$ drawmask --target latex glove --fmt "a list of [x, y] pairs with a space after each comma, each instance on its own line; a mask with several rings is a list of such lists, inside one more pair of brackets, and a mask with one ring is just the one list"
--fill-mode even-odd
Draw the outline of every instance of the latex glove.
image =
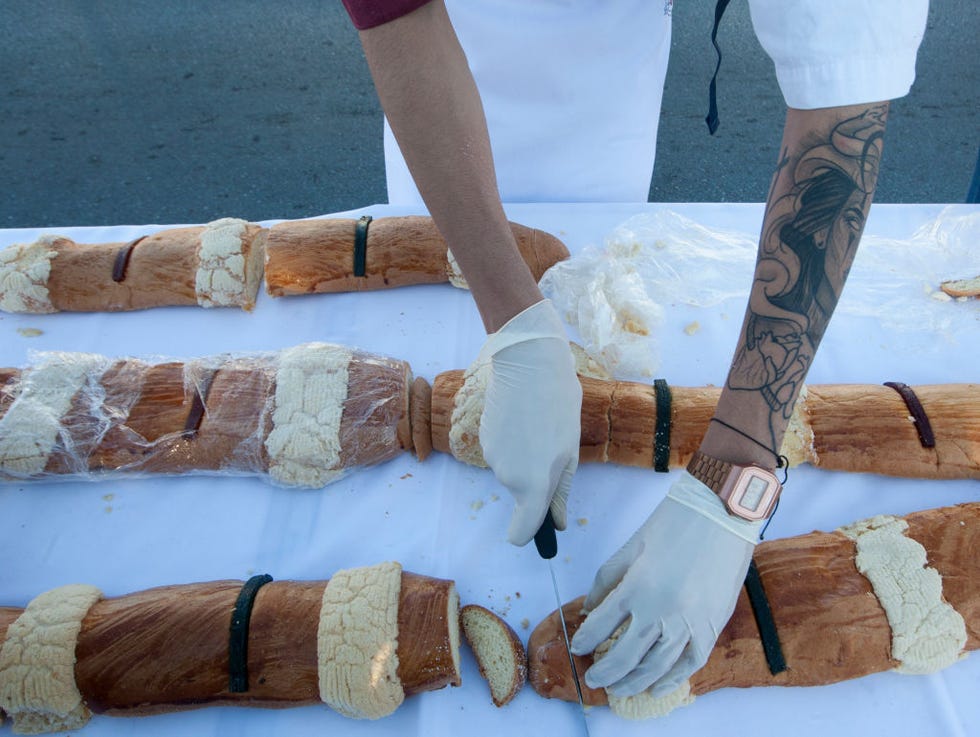
[[584, 605], [589, 614], [572, 639], [572, 652], [586, 655], [611, 636], [628, 617], [632, 619], [607, 653], [585, 672], [585, 682], [592, 688], [605, 687], [612, 696], [627, 697], [649, 688], [654, 698], [669, 694], [705, 664], [719, 634], [731, 617], [763, 522], [748, 522], [729, 515], [717, 495], [686, 471], [672, 486], [666, 497], [627, 543], [600, 568]]
[[543, 521], [550, 505], [557, 530], [566, 528], [566, 499], [578, 463], [582, 392], [565, 332], [559, 316], [549, 300], [542, 300], [515, 316], [499, 330], [488, 337], [478, 360], [489, 361], [491, 365], [480, 423], [479, 438], [485, 460], [516, 501], [508, 532], [509, 542], [522, 546], [531, 540]]

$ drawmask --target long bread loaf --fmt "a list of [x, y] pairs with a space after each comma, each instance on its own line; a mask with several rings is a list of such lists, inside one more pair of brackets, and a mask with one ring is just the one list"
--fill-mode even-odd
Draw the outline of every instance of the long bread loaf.
[[410, 413], [411, 370], [407, 363], [328, 344], [307, 344], [275, 353], [211, 357], [185, 362], [149, 363], [134, 359], [112, 359], [86, 354], [60, 353], [42, 354], [40, 362], [21, 373], [9, 371], [0, 398], [0, 477], [17, 479], [116, 472], [176, 474], [194, 472], [268, 475], [276, 482], [290, 486], [320, 487], [354, 467], [381, 462], [413, 447]]
[[[980, 478], [980, 384], [950, 384], [917, 386], [913, 388], [932, 432], [933, 447], [923, 446], [920, 420], [915, 422], [901, 394], [890, 386], [845, 384], [841, 385], [808, 385], [802, 392], [781, 449], [792, 465], [807, 463], [824, 469], [923, 478]], [[658, 398], [654, 386], [634, 382], [603, 380], [580, 376], [583, 392], [581, 419], [580, 460], [584, 462], [605, 462], [653, 468], [657, 443]], [[479, 444], [479, 420], [483, 405], [480, 372], [447, 371], [435, 377], [432, 387], [432, 447], [473, 464], [485, 466]], [[671, 387], [669, 413], [669, 467], [684, 467], [702, 440], [721, 394], [718, 387]]]
[[[329, 581], [272, 581], [257, 589], [248, 618], [246, 659], [237, 663], [229, 645], [233, 613], [243, 587], [242, 581], [225, 581], [161, 587], [114, 598], [98, 598], [81, 615], [69, 676], [85, 710], [119, 716], [137, 716], [216, 705], [283, 707], [323, 702], [351, 716], [377, 718], [385, 713], [370, 713], [378, 691], [391, 690], [395, 698], [379, 710], [388, 713], [406, 696], [460, 684], [458, 598], [453, 582], [401, 571], [399, 564], [392, 563], [340, 572]], [[28, 720], [48, 705], [15, 706], [11, 702], [26, 691], [57, 692], [64, 684], [31, 683], [31, 679], [47, 677], [22, 666], [46, 655], [27, 651], [33, 628], [45, 625], [44, 616], [33, 619], [21, 608], [0, 607], [0, 708]], [[364, 652], [364, 663], [351, 655], [378, 634], [372, 629], [383, 629], [381, 641], [393, 644], [393, 651]], [[371, 588], [380, 580], [391, 591], [386, 600]], [[338, 679], [349, 678], [343, 693], [335, 693]], [[233, 689], [232, 670], [246, 675]], [[331, 649], [330, 638], [339, 638], [344, 647]], [[377, 676], [383, 670], [391, 671], [384, 684]], [[332, 598], [331, 586], [342, 588]], [[340, 660], [331, 662], [335, 650]]]
[[[353, 219], [316, 219], [284, 222], [271, 226], [266, 245], [265, 279], [267, 293], [276, 296], [383, 289], [409, 285], [450, 282], [465, 288], [465, 283], [432, 219], [422, 216], [381, 217], [370, 222], [366, 234], [363, 275], [355, 275], [354, 243], [358, 221]], [[550, 266], [570, 256], [562, 242], [546, 232], [515, 223], [510, 223], [523, 258], [537, 281]]]
[[264, 228], [239, 219], [225, 218], [203, 226], [167, 229], [124, 243], [81, 244], [61, 236], [45, 236], [31, 244], [14, 245], [0, 252], [0, 309], [10, 312], [45, 313], [61, 311], [122, 311], [174, 305], [229, 306], [252, 310], [262, 275]]
[[[269, 229], [229, 217], [201, 226], [165, 229], [127, 242], [83, 244], [58, 235], [46, 235], [29, 244], [16, 244], [0, 251], [0, 311], [44, 314], [61, 311], [119, 311], [181, 305], [254, 307], [258, 286], [265, 275], [267, 293], [274, 296], [369, 290], [448, 281], [464, 289], [467, 284], [431, 218], [420, 216], [378, 218], [364, 232], [363, 272], [355, 264], [356, 219], [316, 219], [280, 222]], [[520, 253], [537, 281], [549, 267], [570, 255], [563, 243], [549, 233], [511, 222]]]
[[[770, 672], [747, 593], [742, 590], [733, 616], [719, 638], [706, 665], [690, 678], [688, 698], [725, 687], [822, 685], [893, 669], [911, 673], [933, 672], [951, 664], [965, 652], [980, 648], [980, 573], [975, 552], [980, 548], [980, 502], [914, 513], [904, 518], [880, 517], [831, 533], [815, 532], [804, 536], [760, 543], [754, 557], [771, 609], [788, 669], [774, 675]], [[530, 683], [543, 696], [575, 701], [576, 695], [556, 611], [535, 627], [528, 644]], [[571, 636], [584, 619], [581, 609], [584, 597], [562, 606]], [[608, 704], [605, 691], [588, 688], [582, 684], [586, 704]], [[576, 657], [576, 669], [581, 676], [592, 663], [592, 657]]]
[[[478, 439], [483, 390], [458, 370], [439, 374], [431, 387], [421, 378], [412, 379], [407, 363], [324, 344], [309, 344], [275, 354], [211, 357], [189, 362], [149, 364], [134, 360], [113, 360], [87, 354], [50, 354], [23, 374], [17, 369], [0, 369], [0, 477], [24, 478], [111, 471], [268, 473], [283, 485], [322, 486], [345, 469], [376, 463], [413, 448], [421, 460], [434, 448], [471, 464], [485, 465]], [[824, 469], [924, 478], [980, 478], [980, 386], [973, 384], [947, 384], [914, 387], [922, 415], [914, 418], [901, 394], [887, 385], [809, 385], [802, 391], [782, 449], [792, 465], [807, 463]], [[583, 389], [580, 459], [584, 462], [607, 462], [651, 468], [662, 444], [670, 467], [683, 467], [699, 445], [721, 392], [715, 387], [670, 387], [670, 412], [661, 412], [669, 433], [658, 433], [658, 394], [651, 385], [580, 377]], [[315, 417], [289, 407], [308, 395], [323, 410]], [[928, 424], [932, 446], [923, 445], [923, 424]]]

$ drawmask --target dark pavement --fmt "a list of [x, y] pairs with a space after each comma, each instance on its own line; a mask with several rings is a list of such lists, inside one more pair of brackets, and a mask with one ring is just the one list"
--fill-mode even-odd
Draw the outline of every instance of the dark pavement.
[[[306, 217], [385, 201], [380, 111], [356, 34], [340, 3], [308, 0], [219, 0], [203, 3], [186, 0], [5, 0], [0, 6], [0, 135], [4, 144], [0, 157], [0, 227], [201, 222], [228, 215], [253, 220]], [[714, 0], [681, 0], [674, 4], [674, 48], [667, 83], [651, 201], [762, 201], [778, 146], [784, 108], [769, 62], [752, 34], [745, 3], [732, 3], [719, 36], [726, 54], [718, 88], [723, 127], [711, 138], [703, 122], [714, 55], [709, 39]], [[973, 0], [938, 0], [932, 4], [928, 31], [919, 58], [917, 83], [911, 95], [893, 104], [877, 198], [879, 202], [961, 202], [966, 195], [980, 143], [978, 120], [980, 10]]]

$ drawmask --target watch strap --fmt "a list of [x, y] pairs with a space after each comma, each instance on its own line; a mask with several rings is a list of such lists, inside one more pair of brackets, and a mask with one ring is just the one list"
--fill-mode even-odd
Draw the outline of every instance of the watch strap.
[[717, 494], [720, 494], [724, 484], [734, 464], [730, 462], [721, 460], [707, 455], [699, 450], [693, 454], [687, 467], [688, 472], [695, 478], [704, 484]]

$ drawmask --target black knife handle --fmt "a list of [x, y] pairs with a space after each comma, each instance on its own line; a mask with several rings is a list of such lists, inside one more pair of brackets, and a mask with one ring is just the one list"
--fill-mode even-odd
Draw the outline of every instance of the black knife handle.
[[538, 554], [544, 559], [551, 559], [555, 557], [557, 553], [557, 544], [555, 523], [552, 514], [551, 509], [549, 508], [542, 524], [534, 537], [534, 541]]

